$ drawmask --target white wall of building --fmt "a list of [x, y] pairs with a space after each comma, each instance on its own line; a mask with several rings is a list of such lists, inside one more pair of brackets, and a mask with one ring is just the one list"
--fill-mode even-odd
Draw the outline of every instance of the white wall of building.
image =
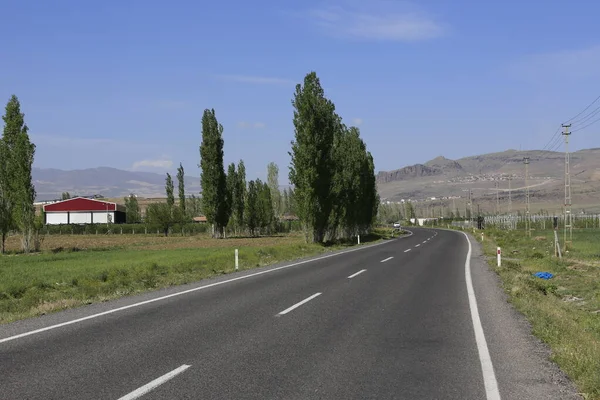
[[101, 223], [106, 224], [107, 222], [107, 214], [109, 217], [109, 221], [114, 224], [115, 218], [115, 212], [96, 211], [94, 212], [70, 212], [69, 217], [67, 212], [50, 212], [46, 213], [46, 224], [50, 225], [65, 224], [88, 224], [92, 223], [92, 213], [93, 215], [93, 224]]
[[96, 223], [102, 223], [106, 224], [107, 222], [107, 214], [111, 217], [110, 218], [110, 222], [114, 224], [115, 218], [115, 213], [110, 211], [108, 213], [104, 212], [105, 211], [95, 211], [93, 216], [93, 222]]
[[54, 213], [46, 213], [46, 223], [51, 225], [58, 224], [67, 224], [67, 213], [65, 212], [58, 212]]
[[73, 224], [88, 224], [92, 222], [92, 219], [91, 212], [71, 212], [70, 215], [70, 223]]

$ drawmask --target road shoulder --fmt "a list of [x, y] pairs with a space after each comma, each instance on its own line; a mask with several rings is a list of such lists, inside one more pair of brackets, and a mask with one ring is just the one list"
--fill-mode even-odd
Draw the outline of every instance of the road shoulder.
[[511, 400], [582, 399], [569, 379], [550, 358], [550, 349], [532, 334], [530, 325], [524, 316], [514, 309], [508, 301], [508, 295], [504, 292], [499, 276], [489, 267], [480, 244], [469, 234], [472, 246], [471, 273], [481, 319], [497, 378], [502, 400]]

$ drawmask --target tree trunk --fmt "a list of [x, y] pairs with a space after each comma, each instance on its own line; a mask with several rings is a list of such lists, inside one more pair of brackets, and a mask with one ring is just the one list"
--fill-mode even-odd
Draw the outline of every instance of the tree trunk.
[[1, 246], [1, 250], [0, 254], [5, 254], [5, 246], [6, 234], [7, 233], [3, 232], [1, 242], [2, 240]]

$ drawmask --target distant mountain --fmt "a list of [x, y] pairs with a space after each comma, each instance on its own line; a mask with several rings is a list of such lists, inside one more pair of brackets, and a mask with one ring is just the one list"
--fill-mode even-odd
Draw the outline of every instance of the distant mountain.
[[[523, 202], [521, 198], [524, 194], [525, 180], [525, 167], [522, 158], [530, 156], [529, 173], [529, 185], [533, 202], [559, 204], [564, 197], [564, 153], [544, 151], [519, 151], [511, 149], [507, 151], [466, 157], [457, 160], [453, 160], [440, 156], [423, 164], [407, 166], [391, 171], [380, 171], [377, 176], [378, 191], [382, 200], [395, 201], [403, 199], [459, 198], [465, 198], [470, 190], [483, 202], [486, 197], [495, 207], [496, 199], [496, 184], [499, 192], [498, 203], [507, 202], [509, 184], [516, 209]], [[600, 147], [571, 153], [571, 171], [573, 203], [586, 204], [600, 208]]]
[[[165, 174], [128, 171], [105, 167], [66, 171], [66, 170], [33, 168], [32, 174], [38, 201], [60, 198], [62, 192], [68, 192], [72, 195], [90, 195], [99, 194], [105, 197], [121, 197], [131, 193], [134, 193], [142, 197], [165, 197]], [[185, 177], [186, 193], [200, 193], [199, 177]]]

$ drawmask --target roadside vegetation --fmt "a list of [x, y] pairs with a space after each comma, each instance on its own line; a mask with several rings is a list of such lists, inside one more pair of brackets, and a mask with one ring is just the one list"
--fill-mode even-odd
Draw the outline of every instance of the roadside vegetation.
[[[554, 233], [550, 230], [534, 230], [531, 237], [527, 237], [524, 231], [509, 230], [486, 229], [483, 242], [485, 254], [490, 257], [490, 264], [500, 277], [511, 302], [531, 322], [533, 334], [549, 345], [552, 352], [552, 358], [577, 386], [586, 399], [600, 400], [600, 229], [579, 229], [573, 231], [573, 245], [561, 260], [554, 256]], [[555, 276], [548, 280], [540, 279], [532, 275], [537, 272], [550, 272]], [[496, 262], [496, 249], [498, 245], [502, 250], [502, 266], [498, 268]], [[481, 237], [478, 233], [474, 236], [481, 242]]]

